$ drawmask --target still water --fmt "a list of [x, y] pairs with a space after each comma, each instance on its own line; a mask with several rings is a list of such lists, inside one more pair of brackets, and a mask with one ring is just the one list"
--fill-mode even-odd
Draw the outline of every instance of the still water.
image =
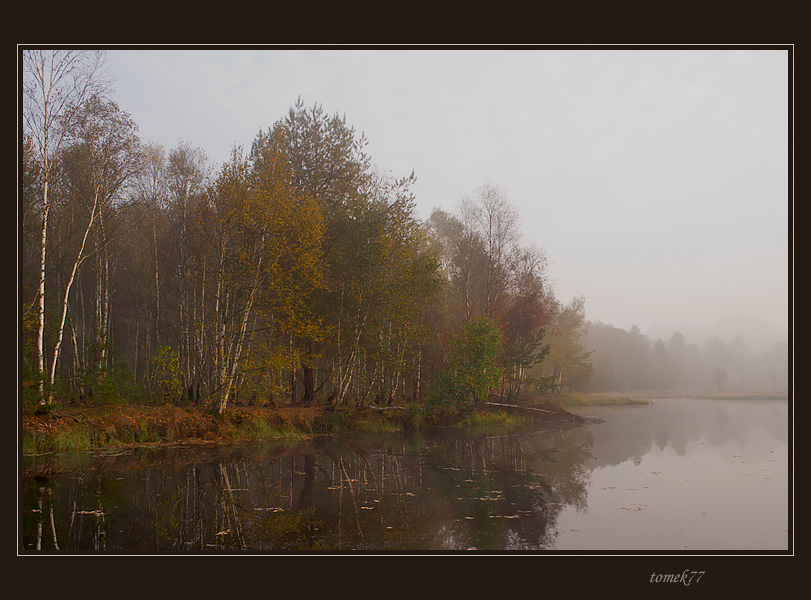
[[577, 409], [603, 422], [506, 434], [451, 430], [429, 431], [412, 436], [372, 435], [319, 439], [294, 447], [173, 448], [25, 458], [22, 506], [23, 551], [71, 551], [121, 553], [332, 551], [521, 550], [709, 550], [787, 550], [789, 537], [788, 402], [684, 399], [657, 400], [652, 406]]

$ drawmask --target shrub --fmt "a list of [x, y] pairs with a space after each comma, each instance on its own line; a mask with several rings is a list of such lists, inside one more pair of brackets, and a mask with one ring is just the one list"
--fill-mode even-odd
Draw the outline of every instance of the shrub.
[[173, 402], [178, 402], [182, 397], [184, 393], [184, 388], [179, 363], [179, 359], [177, 354], [170, 346], [161, 346], [156, 353], [152, 360], [154, 369], [153, 376], [153, 380], [161, 395], [162, 401], [166, 403]]
[[131, 401], [139, 397], [141, 393], [140, 388], [136, 382], [134, 375], [130, 370], [126, 361], [121, 361], [108, 370], [98, 385], [98, 398], [95, 402], [105, 404], [121, 404], [127, 401]]

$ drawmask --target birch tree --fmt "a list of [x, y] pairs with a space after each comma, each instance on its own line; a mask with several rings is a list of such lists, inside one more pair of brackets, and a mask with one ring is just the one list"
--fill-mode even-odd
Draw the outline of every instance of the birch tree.
[[507, 291], [512, 266], [521, 236], [518, 221], [518, 214], [507, 198], [505, 193], [496, 185], [484, 184], [475, 190], [474, 198], [464, 198], [461, 205], [461, 218], [467, 230], [476, 234], [483, 244], [485, 254], [480, 279], [484, 292], [483, 304], [480, 314], [493, 318], [503, 306]]
[[[61, 350], [71, 291], [81, 265], [91, 254], [88, 244], [91, 233], [96, 232], [91, 242], [96, 260], [95, 313], [96, 346], [99, 351], [94, 367], [97, 372], [102, 370], [106, 361], [110, 308], [110, 268], [111, 254], [109, 221], [113, 218], [114, 210], [112, 204], [137, 166], [138, 139], [135, 134], [137, 128], [128, 114], [120, 110], [116, 103], [94, 96], [89, 99], [76, 114], [74, 126], [71, 136], [72, 144], [65, 149], [63, 160], [65, 202], [75, 206], [86, 215], [86, 223], [80, 232], [80, 239], [60, 301], [61, 310], [48, 380], [49, 385], [53, 385]], [[49, 393], [48, 403], [53, 399]]]
[[167, 325], [173, 321], [177, 324], [175, 340], [179, 352], [184, 384], [191, 400], [193, 385], [199, 382], [202, 357], [201, 340], [195, 335], [198, 323], [202, 318], [200, 305], [202, 294], [192, 282], [191, 275], [195, 268], [191, 261], [191, 249], [201, 241], [195, 238], [192, 230], [193, 214], [201, 202], [209, 180], [208, 158], [203, 150], [182, 141], [178, 146], [168, 153], [166, 168], [166, 181], [168, 189], [168, 210], [173, 254], [170, 274], [172, 278], [165, 287], [174, 291], [173, 305], [164, 307]]
[[222, 414], [237, 387], [237, 382], [258, 323], [266, 336], [275, 331], [288, 336], [297, 335], [314, 337], [313, 329], [318, 327], [318, 319], [308, 312], [307, 301], [308, 289], [318, 282], [321, 246], [321, 220], [317, 203], [306, 195], [298, 194], [292, 185], [288, 164], [275, 141], [263, 155], [261, 166], [252, 168], [251, 162], [237, 148], [233, 151], [231, 160], [223, 166], [212, 187], [203, 221], [208, 233], [206, 237], [212, 250], [213, 329], [217, 412]]
[[[72, 130], [77, 116], [85, 101], [94, 95], [101, 95], [106, 91], [109, 81], [104, 71], [105, 55], [100, 51], [28, 49], [23, 51], [23, 121], [25, 132], [32, 138], [41, 178], [42, 192], [42, 213], [38, 294], [37, 359], [39, 372], [44, 375], [46, 368], [44, 347], [45, 313], [46, 302], [45, 291], [49, 220], [52, 199], [50, 194], [53, 181], [55, 160], [65, 140]], [[39, 404], [43, 406], [46, 402], [43, 375], [39, 385]]]

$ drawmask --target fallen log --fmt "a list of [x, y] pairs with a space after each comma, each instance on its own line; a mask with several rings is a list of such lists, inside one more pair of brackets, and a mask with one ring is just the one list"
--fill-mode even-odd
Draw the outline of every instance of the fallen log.
[[535, 411], [548, 414], [557, 414], [553, 411], [530, 407], [492, 402], [484, 402], [483, 404], [487, 406], [492, 406], [508, 408], [522, 410], [531, 411]]
[[[381, 407], [376, 406], [372, 405], [366, 405], [361, 408], [367, 408], [372, 409], [377, 411], [398, 410], [406, 410], [406, 407], [401, 406]], [[425, 411], [425, 407], [415, 407], [414, 410], [421, 411]]]

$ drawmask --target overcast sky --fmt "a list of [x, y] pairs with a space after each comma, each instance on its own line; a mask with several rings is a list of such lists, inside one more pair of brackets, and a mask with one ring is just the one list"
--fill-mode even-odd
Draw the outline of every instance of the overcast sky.
[[367, 134], [372, 161], [399, 176], [416, 171], [415, 193], [420, 217], [427, 218], [435, 206], [453, 212], [463, 197], [485, 182], [500, 185], [521, 215], [525, 239], [545, 248], [557, 297], [564, 301], [583, 294], [588, 318], [628, 329], [634, 324], [654, 338], [682, 331], [690, 342], [700, 343], [709, 331], [729, 338], [746, 325], [744, 337], [752, 348], [788, 337], [788, 55], [782, 50], [405, 50], [323, 50], [194, 51], [144, 50], [108, 52], [119, 105], [137, 121], [141, 139], [174, 148], [181, 139], [203, 149], [215, 165], [226, 160], [233, 144], [248, 146], [258, 132], [284, 117], [299, 95], [308, 107], [317, 102], [329, 113], [346, 114], [347, 122]]

